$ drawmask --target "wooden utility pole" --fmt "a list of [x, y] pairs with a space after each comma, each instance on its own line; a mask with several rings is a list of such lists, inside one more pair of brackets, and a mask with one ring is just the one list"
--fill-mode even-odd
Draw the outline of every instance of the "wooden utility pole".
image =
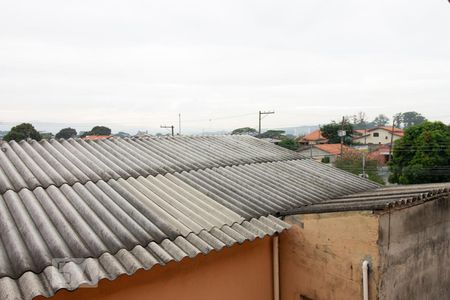
[[341, 140], [340, 141], [341, 144], [340, 149], [340, 155], [342, 159], [343, 152], [343, 148], [344, 138], [346, 134], [344, 130], [345, 117], [343, 115], [342, 120], [341, 127], [341, 131], [339, 135], [340, 135]]
[[172, 125], [169, 126], [165, 125], [161, 125], [160, 128], [170, 128], [171, 130], [171, 135], [174, 136], [174, 126]]
[[259, 111], [259, 127], [258, 132], [260, 136], [261, 132], [261, 125], [262, 115], [274, 114], [276, 112], [272, 111], [269, 111], [265, 112]]
[[179, 128], [178, 135], [182, 136], [181, 135], [181, 113], [179, 113]]
[[391, 137], [389, 151], [389, 161], [391, 161], [392, 157], [393, 137], [394, 139], [394, 129], [396, 118], [394, 115], [393, 120], [391, 131]]

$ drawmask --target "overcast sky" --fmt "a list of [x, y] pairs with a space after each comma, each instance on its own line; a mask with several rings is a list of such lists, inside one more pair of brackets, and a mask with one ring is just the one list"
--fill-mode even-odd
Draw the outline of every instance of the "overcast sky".
[[319, 124], [364, 110], [371, 119], [381, 112], [390, 115], [402, 111], [417, 110], [429, 118], [450, 122], [450, 3], [446, 0], [369, 0], [221, 1], [113, 1], [14, 0], [0, 2], [0, 122], [51, 122], [69, 124], [112, 124], [113, 129], [129, 128], [156, 129], [161, 124], [178, 124], [178, 112], [182, 114], [183, 130], [214, 130], [248, 126], [257, 127], [257, 110], [275, 110], [276, 114], [264, 119], [263, 128]]

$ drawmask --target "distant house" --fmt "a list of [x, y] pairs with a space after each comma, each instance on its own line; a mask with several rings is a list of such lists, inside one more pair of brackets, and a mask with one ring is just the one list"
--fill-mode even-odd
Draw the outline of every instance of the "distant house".
[[[390, 127], [382, 126], [384, 127], [378, 127], [372, 128], [367, 130], [366, 134], [363, 133], [361, 136], [357, 136], [353, 137], [353, 142], [357, 143], [366, 144], [387, 144], [391, 143], [391, 137], [393, 134], [393, 141], [394, 141], [403, 137], [404, 133], [402, 129]], [[360, 133], [359, 129], [357, 133]]]
[[[299, 151], [300, 154], [318, 161], [322, 161], [323, 158], [328, 157], [330, 158], [330, 164], [336, 161], [337, 156], [341, 154], [341, 144], [313, 144], [308, 148], [304, 148]], [[342, 152], [357, 151], [343, 144]]]
[[379, 165], [384, 165], [389, 159], [390, 150], [391, 150], [389, 145], [380, 145], [378, 146], [368, 154], [367, 159], [372, 160], [377, 160], [379, 163]]
[[306, 145], [322, 144], [326, 144], [328, 141], [328, 139], [323, 136], [320, 129], [318, 129], [308, 134], [300, 139], [298, 140], [299, 144]]
[[366, 129], [356, 129], [352, 131], [358, 135], [364, 135], [368, 132], [367, 131]]

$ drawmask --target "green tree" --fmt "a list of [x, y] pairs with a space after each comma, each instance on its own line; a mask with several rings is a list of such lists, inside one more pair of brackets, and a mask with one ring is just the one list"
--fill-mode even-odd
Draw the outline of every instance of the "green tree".
[[281, 130], [269, 130], [263, 133], [258, 135], [259, 138], [283, 138], [284, 136], [285, 131]]
[[238, 128], [233, 130], [231, 133], [233, 135], [245, 135], [243, 134], [251, 135], [255, 135], [257, 132], [257, 130], [253, 128], [247, 127], [241, 127], [243, 128]]
[[367, 117], [365, 113], [363, 112], [358, 112], [358, 113], [349, 117], [350, 121], [351, 120], [353, 127], [354, 130], [361, 130], [370, 128], [370, 125], [371, 123], [367, 121]]
[[111, 129], [107, 127], [103, 126], [96, 126], [92, 128], [92, 129], [89, 133], [89, 135], [99, 135], [104, 136], [111, 135]]
[[[350, 152], [344, 152], [342, 156], [340, 156], [336, 159], [335, 166], [340, 169], [347, 171], [356, 175], [362, 174], [363, 170], [362, 165], [363, 165], [362, 158], [363, 160], [362, 154], [355, 151]], [[384, 180], [378, 173], [378, 160], [372, 160], [366, 159], [365, 166], [365, 172], [369, 179], [380, 184], [385, 184]]]
[[[333, 121], [330, 123], [322, 126], [321, 128], [321, 132], [324, 137], [328, 139], [330, 144], [340, 143], [341, 138], [339, 137], [338, 132], [342, 127], [342, 125]], [[351, 135], [353, 131], [353, 125], [347, 121], [345, 121], [344, 124], [344, 130], [346, 131], [346, 135], [344, 138], [344, 143], [347, 144], [351, 144], [352, 142], [352, 137]]]
[[41, 134], [41, 139], [45, 139], [48, 140], [54, 138], [54, 137], [53, 133], [49, 132], [46, 132], [42, 133], [41, 131], [40, 136]]
[[77, 135], [77, 131], [75, 129], [71, 128], [63, 128], [55, 135], [56, 139], [67, 139], [75, 137]]
[[8, 134], [5, 135], [3, 139], [7, 141], [9, 141], [13, 140], [18, 141], [30, 138], [38, 141], [41, 140], [41, 136], [37, 130], [36, 130], [32, 124], [28, 123], [23, 123], [21, 124], [16, 126], [11, 129]]
[[419, 113], [414, 111], [409, 111], [411, 112], [400, 113], [400, 120], [403, 125], [403, 126], [405, 129], [413, 126], [421, 124], [427, 120], [426, 118]]
[[393, 183], [408, 184], [423, 183], [446, 182], [450, 181], [450, 126], [446, 125], [441, 122], [432, 122], [426, 121], [419, 125], [413, 126], [405, 130], [404, 137], [396, 141], [393, 148], [393, 158], [389, 164], [391, 173], [389, 181]]
[[291, 138], [286, 138], [277, 144], [280, 146], [291, 150], [297, 150], [299, 145], [298, 144], [296, 140]]
[[389, 120], [389, 119], [386, 115], [382, 114], [379, 114], [373, 121], [372, 123], [377, 127], [384, 126], [388, 124]]
[[111, 129], [107, 127], [103, 126], [96, 126], [91, 129], [91, 130], [80, 135], [80, 137], [84, 137], [89, 135], [93, 135], [106, 136], [111, 135]]

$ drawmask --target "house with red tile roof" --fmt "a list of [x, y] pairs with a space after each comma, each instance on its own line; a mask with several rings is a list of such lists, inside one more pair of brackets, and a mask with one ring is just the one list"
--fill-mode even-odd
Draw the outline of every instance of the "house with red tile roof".
[[389, 126], [390, 127], [384, 126], [372, 128], [367, 130], [365, 134], [364, 133], [360, 136], [353, 137], [353, 142], [357, 143], [366, 144], [391, 144], [391, 139], [394, 141], [399, 139], [403, 137], [404, 133], [402, 129]]
[[301, 144], [305, 145], [322, 144], [326, 144], [328, 141], [328, 139], [323, 136], [320, 129], [319, 129], [312, 132], [301, 138], [298, 142]]
[[[300, 150], [299, 153], [307, 157], [310, 157], [320, 162], [323, 158], [328, 157], [330, 158], [330, 161], [332, 164], [341, 153], [341, 144], [313, 144], [308, 148]], [[342, 149], [342, 153], [349, 152], [356, 152], [357, 150], [351, 148], [343, 144]]]

